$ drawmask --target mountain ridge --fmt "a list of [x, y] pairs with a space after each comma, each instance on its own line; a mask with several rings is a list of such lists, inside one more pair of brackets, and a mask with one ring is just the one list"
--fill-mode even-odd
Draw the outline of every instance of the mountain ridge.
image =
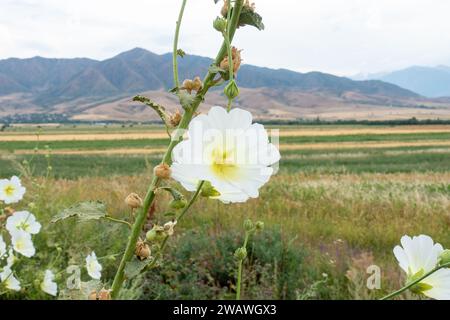
[[[146, 92], [159, 97], [168, 104], [169, 110], [177, 105], [176, 99], [166, 92], [172, 87], [172, 54], [157, 54], [141, 48], [135, 48], [104, 60], [97, 60], [86, 58], [62, 59], [35, 57], [27, 59], [10, 58], [0, 61], [0, 117], [21, 114], [42, 113], [63, 114], [70, 118], [96, 118], [114, 120], [115, 115], [122, 120], [137, 119], [147, 113], [135, 103], [130, 102], [132, 96]], [[271, 118], [297, 118], [326, 113], [337, 108], [348, 116], [348, 112], [343, 110], [357, 109], [354, 114], [359, 115], [361, 110], [365, 110], [364, 117], [369, 117], [377, 110], [388, 110], [394, 108], [411, 108], [421, 109], [446, 107], [447, 100], [432, 101], [404, 88], [377, 80], [356, 81], [346, 78], [320, 72], [301, 73], [285, 69], [273, 69], [244, 64], [238, 72], [237, 79], [243, 94], [237, 101], [243, 107], [252, 109], [256, 103], [262, 107], [254, 109], [257, 116]], [[187, 55], [179, 60], [179, 69], [180, 79], [191, 78], [206, 73], [213, 59], [194, 55]], [[215, 88], [212, 95], [214, 99], [210, 103], [221, 103], [224, 97], [220, 88]], [[125, 108], [124, 112], [117, 109], [119, 105]], [[333, 111], [333, 117], [340, 117]]]

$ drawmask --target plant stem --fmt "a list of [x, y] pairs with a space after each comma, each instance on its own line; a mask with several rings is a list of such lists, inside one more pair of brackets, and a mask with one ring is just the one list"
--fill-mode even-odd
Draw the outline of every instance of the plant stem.
[[176, 28], [173, 46], [173, 72], [174, 84], [175, 88], [179, 88], [178, 62], [177, 63], [178, 56], [178, 45], [179, 33], [182, 19], [187, 0], [183, 0], [182, 4], [176, 24]]
[[[121, 260], [112, 285], [111, 292], [112, 299], [117, 298], [124, 280], [124, 272], [126, 264], [131, 260], [140, 233], [145, 222], [146, 215], [155, 198], [155, 191], [161, 180], [154, 176], [146, 194], [142, 207], [137, 214], [127, 245], [125, 252]], [[191, 106], [191, 108], [187, 109], [182, 118], [177, 129], [186, 130], [199, 105], [203, 102], [204, 98], [210, 87], [214, 86], [214, 78], [215, 74], [209, 70], [203, 81], [203, 88], [197, 93]], [[229, 34], [231, 42], [238, 25], [240, 15], [243, 5], [243, 0], [236, 0], [231, 20], [230, 34]], [[172, 150], [178, 144], [181, 139], [172, 139], [163, 157], [162, 163], [170, 163]], [[226, 43], [222, 43], [221, 47], [214, 62], [217, 66], [222, 60], [226, 53]]]
[[450, 267], [450, 262], [439, 266], [425, 274], [421, 277], [413, 281], [402, 288], [392, 293], [387, 295], [380, 299], [381, 300], [386, 300], [394, 297], [400, 294], [409, 289], [420, 282], [439, 270], [445, 268]]
[[[227, 26], [226, 31], [224, 34], [224, 39], [226, 43], [227, 47], [228, 58], [229, 72], [229, 81], [233, 81], [234, 77], [234, 68], [232, 56], [232, 51], [230, 38], [231, 16], [231, 0], [227, 0], [227, 5], [228, 9], [227, 16]], [[231, 109], [233, 99], [232, 98], [228, 98], [228, 102], [227, 107], [228, 113]]]
[[108, 220], [119, 223], [127, 225], [130, 228], [132, 228], [132, 225], [128, 222], [124, 220], [114, 218], [110, 216], [107, 216], [103, 217], [107, 220]]
[[[240, 300], [241, 292], [242, 273], [243, 262], [245, 258], [244, 259], [240, 259], [238, 262], [238, 273], [237, 277], [236, 296], [236, 300]], [[246, 232], [245, 238], [244, 242], [243, 247], [244, 248], [246, 249], [250, 233], [247, 230]]]

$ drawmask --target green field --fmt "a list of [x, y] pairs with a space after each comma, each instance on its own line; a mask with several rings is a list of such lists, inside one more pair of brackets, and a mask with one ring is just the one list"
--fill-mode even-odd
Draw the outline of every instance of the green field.
[[[264, 221], [265, 230], [250, 240], [249, 257], [245, 264], [243, 299], [365, 299], [376, 298], [400, 286], [402, 275], [391, 251], [402, 235], [428, 234], [445, 246], [450, 247], [450, 126], [429, 127], [429, 131], [412, 127], [407, 132], [397, 127], [370, 127], [374, 132], [364, 134], [365, 126], [283, 126], [280, 140], [282, 159], [279, 172], [261, 191], [260, 197], [244, 204], [224, 205], [214, 200], [200, 199], [178, 227], [174, 237], [170, 241], [164, 264], [128, 284], [128, 289], [123, 292], [123, 298], [162, 299], [184, 299], [233, 298], [235, 285], [235, 262], [232, 254], [242, 241], [242, 221], [246, 218]], [[106, 222], [88, 222], [80, 224], [70, 221], [50, 225], [50, 218], [62, 209], [80, 201], [99, 200], [106, 202], [110, 215], [118, 218], [131, 219], [123, 200], [131, 191], [143, 195], [151, 178], [153, 166], [161, 160], [161, 149], [168, 142], [165, 138], [144, 139], [52, 141], [49, 137], [64, 134], [84, 135], [93, 133], [97, 135], [155, 132], [163, 132], [159, 126], [136, 126], [131, 127], [111, 126], [105, 128], [88, 126], [43, 128], [39, 134], [45, 141], [7, 141], [6, 137], [35, 134], [35, 128], [14, 127], [0, 134], [0, 178], [20, 173], [28, 188], [27, 199], [35, 204], [34, 210], [46, 232], [39, 235], [39, 245], [43, 248], [39, 260], [54, 259], [54, 267], [64, 270], [69, 263], [81, 264], [88, 250], [95, 250], [102, 259], [106, 283], [112, 277], [119, 261], [110, 254], [120, 255], [126, 243], [127, 228]], [[374, 264], [381, 267], [383, 276], [381, 290], [370, 290], [365, 287], [366, 267]], [[154, 221], [165, 221], [166, 195], [158, 195]], [[55, 258], [55, 247], [60, 247], [63, 253]], [[138, 150], [129, 153], [125, 149]], [[303, 129], [308, 135], [301, 135]]]

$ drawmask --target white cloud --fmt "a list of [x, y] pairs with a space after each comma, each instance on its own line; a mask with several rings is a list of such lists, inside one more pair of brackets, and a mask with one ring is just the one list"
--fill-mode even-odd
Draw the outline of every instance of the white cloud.
[[[262, 33], [248, 27], [238, 31], [235, 44], [244, 49], [243, 55], [246, 63], [275, 67], [281, 67], [302, 71], [317, 70], [341, 74], [353, 74], [359, 72], [374, 72], [418, 65], [450, 64], [450, 20], [448, 16], [450, 1], [446, 0], [313, 0], [308, 1], [290, 0], [254, 0], [265, 22], [266, 30]], [[103, 59], [134, 47], [143, 47], [158, 53], [171, 51], [172, 38], [180, 0], [129, 0], [125, 1], [91, 0], [0, 0], [0, 41], [0, 58], [13, 57], [28, 57], [36, 55], [51, 57], [69, 57], [82, 56]], [[188, 0], [181, 36], [181, 47], [189, 53], [214, 56], [221, 41], [219, 34], [210, 27], [220, 8], [211, 0]]]

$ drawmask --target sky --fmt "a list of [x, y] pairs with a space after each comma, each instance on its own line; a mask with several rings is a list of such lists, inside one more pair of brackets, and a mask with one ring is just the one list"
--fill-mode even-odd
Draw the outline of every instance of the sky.
[[[249, 27], [238, 30], [234, 43], [242, 52], [245, 63], [274, 68], [285, 68], [301, 72], [319, 71], [342, 75], [350, 75], [382, 72], [400, 69], [414, 65], [432, 66], [441, 64], [450, 65], [450, 0], [254, 0], [258, 12], [262, 15], [266, 28], [262, 33]], [[136, 47], [141, 47], [157, 53], [165, 53], [171, 51], [176, 20], [181, 0], [0, 0], [0, 59], [12, 57], [26, 58], [38, 55], [57, 58], [86, 57], [97, 59], [105, 59]], [[221, 35], [212, 28], [212, 22], [219, 12], [222, 4], [215, 5], [213, 0], [188, 0], [180, 36], [180, 47], [189, 54], [214, 57], [221, 43]]]

